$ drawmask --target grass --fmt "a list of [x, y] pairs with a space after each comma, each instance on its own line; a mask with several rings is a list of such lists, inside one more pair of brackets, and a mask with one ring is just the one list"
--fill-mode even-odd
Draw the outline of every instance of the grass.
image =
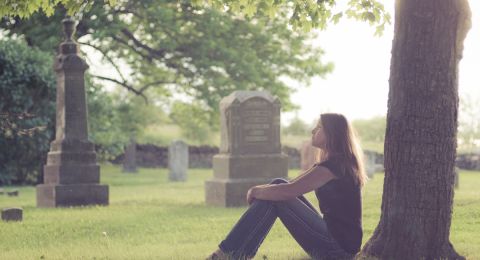
[[[204, 181], [211, 178], [212, 174], [211, 170], [190, 169], [188, 182], [182, 183], [173, 183], [167, 182], [167, 169], [141, 169], [138, 174], [123, 174], [117, 166], [102, 165], [102, 182], [110, 186], [110, 205], [106, 207], [90, 207], [41, 209], [35, 207], [35, 187], [7, 187], [7, 190], [18, 188], [20, 192], [20, 197], [0, 196], [0, 207], [19, 206], [24, 209], [24, 222], [0, 222], [0, 259], [202, 259], [215, 249], [218, 243], [227, 233], [246, 208], [219, 208], [204, 206]], [[451, 240], [458, 251], [469, 259], [480, 259], [480, 185], [480, 172], [461, 172], [460, 181], [460, 189], [456, 190], [453, 220], [451, 230]], [[278, 221], [260, 249], [256, 259], [261, 259], [266, 256], [270, 259], [304, 259], [308, 257], [291, 237], [283, 226]], [[364, 243], [369, 238], [379, 220], [383, 175], [379, 174], [367, 184], [364, 193]], [[314, 201], [314, 194], [308, 194], [309, 200]], [[298, 171], [291, 171], [290, 175], [295, 176]]]

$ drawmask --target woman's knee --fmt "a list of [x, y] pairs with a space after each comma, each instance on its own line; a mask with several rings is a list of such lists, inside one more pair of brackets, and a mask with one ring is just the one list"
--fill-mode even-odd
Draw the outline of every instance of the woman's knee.
[[270, 183], [271, 184], [275, 184], [288, 183], [288, 180], [287, 180], [283, 178], [277, 178], [273, 179]]

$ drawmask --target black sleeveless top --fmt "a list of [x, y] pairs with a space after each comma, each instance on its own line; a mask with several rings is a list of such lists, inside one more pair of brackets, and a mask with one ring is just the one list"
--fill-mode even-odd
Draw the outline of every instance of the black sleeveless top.
[[361, 187], [355, 183], [352, 177], [346, 174], [344, 169], [341, 164], [334, 160], [328, 160], [317, 164], [313, 167], [322, 166], [328, 168], [337, 178], [330, 181], [321, 187], [315, 190], [316, 197], [319, 201], [320, 207], [323, 217], [332, 236], [345, 251], [354, 254], [360, 251], [363, 233], [362, 230], [362, 214]]

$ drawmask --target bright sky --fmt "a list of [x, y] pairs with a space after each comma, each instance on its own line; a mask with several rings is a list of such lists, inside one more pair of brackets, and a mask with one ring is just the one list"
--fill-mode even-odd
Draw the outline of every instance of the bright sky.
[[[385, 6], [392, 17], [392, 24], [385, 28], [384, 34], [380, 37], [374, 36], [375, 28], [365, 23], [344, 19], [336, 25], [332, 25], [325, 31], [320, 32], [317, 42], [325, 52], [324, 61], [331, 61], [336, 65], [333, 73], [327, 75], [325, 79], [315, 78], [309, 88], [300, 88], [292, 97], [292, 101], [301, 106], [298, 116], [306, 122], [310, 123], [317, 119], [321, 112], [335, 112], [342, 113], [350, 119], [369, 118], [378, 115], [386, 115], [387, 109], [388, 85], [391, 45], [393, 37], [393, 23], [394, 18], [393, 1], [385, 1]], [[469, 0], [472, 13], [472, 26], [464, 43], [464, 56], [460, 63], [459, 87], [460, 95], [474, 96], [480, 99], [480, 70], [478, 64], [480, 60], [480, 0]], [[296, 113], [282, 113], [282, 123], [286, 125]]]

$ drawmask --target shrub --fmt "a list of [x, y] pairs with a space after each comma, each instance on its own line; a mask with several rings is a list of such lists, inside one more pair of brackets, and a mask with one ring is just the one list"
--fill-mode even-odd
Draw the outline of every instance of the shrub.
[[0, 112], [2, 116], [2, 123], [0, 127], [0, 178], [0, 184], [36, 183], [41, 176], [42, 167], [45, 162], [50, 142], [54, 136], [55, 112], [55, 79], [52, 67], [52, 57], [38, 50], [30, 48], [20, 41], [12, 40], [0, 40]]

